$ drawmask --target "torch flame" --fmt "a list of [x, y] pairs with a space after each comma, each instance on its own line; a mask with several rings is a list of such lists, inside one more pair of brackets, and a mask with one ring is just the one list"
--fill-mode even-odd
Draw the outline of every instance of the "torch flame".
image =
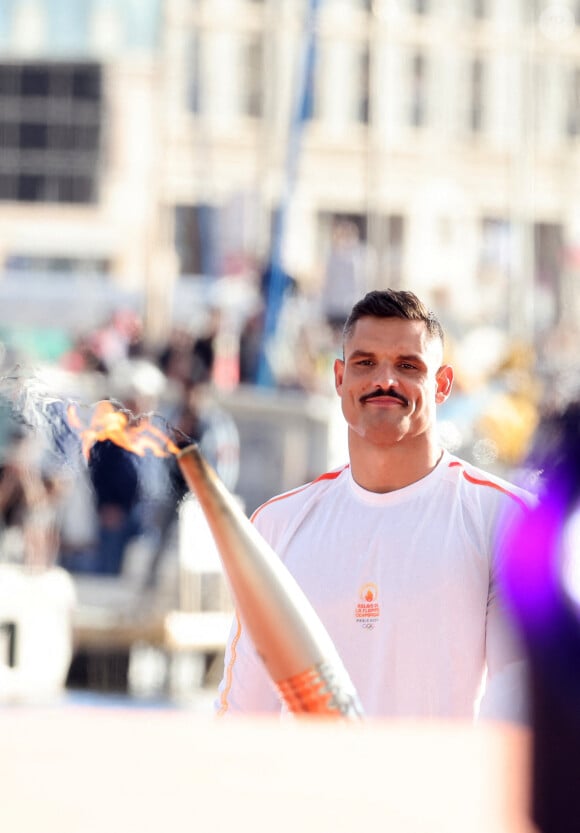
[[67, 415], [70, 426], [81, 436], [83, 454], [88, 458], [92, 446], [97, 442], [108, 440], [125, 449], [140, 456], [144, 456], [148, 451], [158, 457], [165, 457], [179, 452], [179, 448], [147, 417], [130, 418], [127, 412], [117, 409], [111, 401], [101, 401], [96, 404], [88, 421], [82, 420], [78, 407], [74, 404], [70, 404], [67, 409]]

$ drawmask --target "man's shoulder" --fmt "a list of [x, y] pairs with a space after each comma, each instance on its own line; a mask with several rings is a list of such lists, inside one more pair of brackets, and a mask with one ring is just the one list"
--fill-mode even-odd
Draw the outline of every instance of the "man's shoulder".
[[348, 464], [322, 474], [312, 480], [272, 497], [259, 506], [252, 514], [252, 521], [261, 515], [284, 514], [295, 511], [301, 506], [314, 500], [318, 500], [327, 493], [331, 492], [342, 481], [349, 468]]
[[534, 495], [527, 489], [505, 476], [498, 473], [489, 471], [456, 456], [447, 454], [447, 465], [449, 476], [457, 478], [470, 494], [481, 496], [493, 496], [503, 495], [522, 505], [528, 506], [534, 503]]

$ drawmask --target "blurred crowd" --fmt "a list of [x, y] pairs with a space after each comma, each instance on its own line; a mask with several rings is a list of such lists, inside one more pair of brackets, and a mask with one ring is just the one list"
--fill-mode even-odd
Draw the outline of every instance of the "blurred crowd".
[[63, 398], [46, 408], [47, 396], [35, 388], [34, 371], [4, 376], [4, 389], [0, 393], [0, 562], [20, 563], [32, 567], [59, 565], [74, 574], [121, 575], [131, 543], [145, 540], [149, 554], [146, 584], [155, 584], [161, 563], [175, 536], [179, 505], [186, 491], [174, 457], [135, 456], [106, 438], [94, 443], [85, 461], [80, 453], [80, 438], [75, 448], [67, 435], [65, 408], [70, 381], [83, 379], [84, 406], [108, 398], [131, 416], [153, 414], [164, 423], [176, 444], [198, 443], [229, 489], [235, 489], [238, 471], [238, 437], [235, 422], [214, 396], [218, 313], [208, 310], [207, 327], [202, 333], [176, 327], [163, 347], [154, 349], [144, 343], [142, 319], [131, 310], [120, 310], [95, 331], [79, 337], [54, 368], [57, 384], [63, 391]]

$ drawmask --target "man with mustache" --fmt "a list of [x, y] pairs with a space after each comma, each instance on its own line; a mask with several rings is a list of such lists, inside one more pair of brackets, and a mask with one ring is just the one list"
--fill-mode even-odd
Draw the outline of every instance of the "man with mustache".
[[[384, 717], [472, 718], [480, 715], [518, 721], [526, 719], [521, 654], [498, 593], [498, 538], [508, 513], [525, 511], [530, 496], [524, 491], [457, 458], [442, 448], [437, 433], [436, 408], [450, 396], [454, 370], [444, 362], [444, 335], [439, 321], [411, 291], [372, 291], [354, 305], [343, 331], [343, 356], [334, 363], [335, 385], [348, 427], [349, 462], [307, 484], [269, 500], [254, 512], [252, 521], [302, 587], [333, 640], [360, 698], [366, 716]], [[215, 706], [219, 714], [280, 712], [280, 700], [239, 618], [233, 625], [225, 656], [225, 671]]]

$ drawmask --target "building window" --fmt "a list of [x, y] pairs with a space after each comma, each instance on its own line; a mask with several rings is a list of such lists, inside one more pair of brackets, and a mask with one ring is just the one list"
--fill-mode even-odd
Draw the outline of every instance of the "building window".
[[179, 262], [179, 273], [183, 276], [199, 275], [214, 276], [219, 273], [220, 263], [218, 232], [218, 208], [207, 204], [197, 205], [178, 205], [175, 209], [175, 244]]
[[514, 228], [510, 220], [500, 217], [486, 217], [481, 220], [481, 232], [479, 256], [479, 261], [477, 271], [477, 288], [481, 310], [486, 310], [486, 314], [508, 325], [509, 313], [505, 298], [509, 296], [509, 289], [513, 270]]
[[487, 18], [489, 14], [488, 0], [470, 0], [470, 12], [473, 19], [477, 20], [481, 20]]
[[326, 212], [320, 215], [320, 230], [326, 239], [323, 245], [324, 268], [320, 296], [323, 316], [334, 331], [339, 334], [352, 306], [368, 291], [368, 264], [366, 239], [367, 217], [362, 215], [351, 215]]
[[563, 228], [560, 224], [548, 223], [535, 223], [534, 228], [534, 253], [536, 281], [540, 284], [548, 286], [555, 290], [558, 286], [564, 261], [564, 237]]
[[580, 67], [575, 67], [570, 71], [568, 93], [567, 122], [567, 130], [568, 136], [574, 138], [580, 135]]
[[243, 36], [239, 53], [240, 63], [238, 68], [242, 81], [240, 93], [241, 97], [241, 113], [247, 116], [259, 118], [263, 113], [264, 87], [264, 74], [263, 70], [264, 64], [264, 45], [262, 33]]
[[490, 218], [482, 218], [482, 243], [481, 260], [484, 265], [492, 265], [508, 270], [510, 261], [510, 253], [512, 229], [509, 221], [502, 218]]
[[523, 3], [524, 14], [526, 15], [527, 20], [535, 25], [540, 25], [542, 18], [542, 14], [545, 13], [547, 6], [546, 0], [531, 0]]
[[189, 39], [189, 47], [187, 55], [187, 106], [194, 114], [199, 115], [202, 111], [201, 88], [201, 38], [198, 32], [193, 32]]
[[360, 49], [358, 59], [358, 84], [356, 110], [357, 121], [363, 124], [369, 123], [370, 108], [369, 104], [370, 90], [370, 56], [369, 49], [364, 47]]
[[429, 0], [411, 0], [410, 7], [411, 5], [411, 13], [422, 16], [428, 14], [430, 10], [429, 8], [430, 4]]
[[40, 274], [47, 274], [74, 275], [78, 274], [91, 275], [98, 277], [104, 277], [111, 273], [111, 265], [109, 259], [98, 257], [85, 257], [81, 258], [65, 256], [16, 254], [12, 253], [5, 259], [5, 272], [17, 273], [21, 276]]
[[9, 668], [14, 668], [17, 663], [17, 623], [14, 621], [2, 621], [0, 624], [0, 656], [4, 665]]
[[470, 85], [469, 108], [469, 126], [472, 132], [477, 133], [481, 132], [483, 128], [484, 114], [484, 62], [478, 57], [473, 59], [470, 69]]
[[323, 40], [320, 44], [314, 72], [311, 115], [316, 119], [335, 129], [356, 124], [365, 124], [369, 122], [370, 70], [370, 55], [368, 47], [365, 42], [341, 38]]
[[194, 32], [189, 36], [189, 47], [187, 59], [187, 83], [186, 96], [188, 109], [196, 115], [208, 115], [212, 112], [221, 112], [223, 107], [230, 114], [255, 118], [262, 117], [264, 110], [264, 40], [262, 32], [238, 35], [232, 31], [220, 33], [227, 37], [228, 45], [227, 55], [220, 63], [216, 58], [215, 48], [216, 40], [206, 33]]
[[374, 233], [369, 234], [371, 250], [375, 248], [378, 268], [377, 273], [382, 285], [397, 288], [403, 286], [403, 270], [405, 235], [405, 217], [397, 214], [391, 215], [380, 215], [373, 218]]
[[427, 61], [425, 55], [419, 51], [412, 55], [411, 64], [411, 70], [410, 119], [411, 125], [415, 127], [421, 127], [425, 125], [427, 118], [427, 105], [428, 101], [427, 90]]
[[93, 64], [50, 64], [29, 63], [0, 65], [0, 201], [73, 203], [92, 203], [97, 200], [102, 118], [102, 83], [100, 66]]
[[565, 314], [564, 306], [567, 300], [563, 293], [563, 275], [565, 256], [564, 229], [560, 224], [550, 223], [535, 223], [533, 229], [534, 267], [534, 280], [537, 298], [542, 300], [538, 305], [538, 311], [543, 317], [542, 326], [551, 326]]
[[349, 9], [371, 11], [373, 4], [373, 0], [322, 0], [318, 5], [323, 5], [341, 7], [349, 7]]

